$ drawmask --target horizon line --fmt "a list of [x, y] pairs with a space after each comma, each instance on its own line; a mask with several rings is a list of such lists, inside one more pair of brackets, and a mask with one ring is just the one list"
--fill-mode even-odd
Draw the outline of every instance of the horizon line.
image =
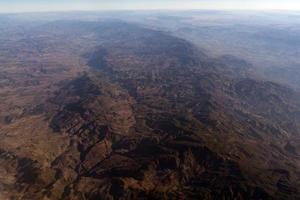
[[249, 9], [229, 8], [218, 8], [214, 9], [210, 8], [205, 8], [177, 9], [173, 9], [161, 8], [163, 9], [155, 8], [151, 9], [147, 8], [143, 9], [144, 8], [139, 8], [137, 9], [85, 9], [79, 10], [81, 9], [67, 10], [38, 10], [18, 11], [0, 11], [0, 14], [31, 14], [52, 13], [62, 13], [83, 12], [133, 12], [142, 11], [146, 12], [157, 11], [171, 11], [176, 12], [181, 11], [179, 12], [192, 11], [239, 11], [244, 12], [242, 11], [251, 12], [299, 12], [300, 15], [300, 9]]

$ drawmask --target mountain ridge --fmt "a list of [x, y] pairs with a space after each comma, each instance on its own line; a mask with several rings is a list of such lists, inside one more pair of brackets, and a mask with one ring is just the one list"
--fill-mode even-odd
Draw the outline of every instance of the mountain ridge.
[[[14, 186], [24, 188], [18, 191], [23, 199], [113, 199], [216, 199], [220, 198], [233, 199], [299, 199], [299, 156], [300, 148], [295, 142], [298, 138], [300, 120], [298, 100], [300, 94], [279, 84], [254, 79], [243, 62], [234, 62], [231, 57], [229, 64], [214, 60], [188, 42], [164, 33], [125, 23], [109, 23], [102, 25], [91, 23], [91, 27], [71, 34], [92, 34], [88, 30], [92, 30], [97, 42], [77, 54], [84, 55], [88, 67], [84, 74], [60, 83], [59, 88], [40, 106], [37, 106], [23, 117], [41, 117], [47, 125], [54, 137], [62, 137], [65, 144], [52, 155], [56, 157], [43, 167], [38, 161], [21, 159], [20, 163], [28, 163], [15, 174], [31, 174], [40, 177], [29, 184], [25, 176], [17, 176]], [[1, 154], [1, 160], [10, 160]], [[52, 177], [47, 182], [46, 175]]]

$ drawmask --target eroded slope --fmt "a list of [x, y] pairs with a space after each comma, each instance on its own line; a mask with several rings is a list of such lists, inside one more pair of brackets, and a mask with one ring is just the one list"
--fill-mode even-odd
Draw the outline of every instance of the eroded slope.
[[[70, 81], [62, 82], [55, 93], [51, 93], [45, 102], [32, 106], [20, 122], [8, 124], [1, 129], [3, 148], [1, 152], [1, 163], [11, 163], [9, 168], [4, 167], [1, 174], [10, 174], [2, 183], [6, 195], [14, 198], [11, 191], [15, 191], [17, 196], [23, 199], [161, 199], [254, 199], [299, 198], [299, 134], [299, 95], [293, 90], [271, 82], [266, 82], [252, 78], [246, 66], [233, 64], [232, 57], [229, 66], [223, 59], [213, 60], [186, 41], [160, 32], [120, 22], [75, 24], [75, 22], [59, 22], [50, 25], [50, 31], [65, 28], [67, 34], [70, 29], [73, 37], [88, 35], [87, 39], [95, 39], [98, 44], [89, 45], [89, 49], [81, 52], [89, 68], [85, 73]], [[25, 130], [23, 134], [18, 133], [24, 125], [17, 124], [26, 121], [36, 130], [42, 130], [32, 142], [34, 146], [40, 139], [42, 144], [50, 144], [53, 149], [41, 147], [28, 147], [30, 154], [21, 155], [26, 145], [17, 141], [14, 147], [5, 134], [16, 132], [14, 139], [28, 135], [28, 141], [33, 137], [34, 130]], [[35, 156], [39, 150], [45, 157]], [[38, 129], [36, 124], [46, 127]]]

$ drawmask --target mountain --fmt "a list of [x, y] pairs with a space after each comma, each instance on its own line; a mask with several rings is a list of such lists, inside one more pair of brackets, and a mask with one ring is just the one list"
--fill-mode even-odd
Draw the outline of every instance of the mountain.
[[[73, 65], [63, 64], [57, 71], [47, 72], [48, 82], [42, 87], [29, 85], [32, 94], [43, 96], [40, 100], [31, 101], [20, 114], [14, 113], [5, 117], [0, 130], [0, 189], [4, 198], [13, 199], [188, 199], [300, 199], [300, 148], [299, 142], [300, 118], [300, 94], [295, 90], [280, 84], [260, 79], [253, 75], [251, 64], [237, 58], [229, 56], [213, 58], [189, 42], [166, 33], [133, 24], [111, 20], [97, 22], [63, 21], [52, 22], [34, 28], [35, 36], [29, 39], [30, 43], [39, 46], [40, 57], [53, 58], [57, 51], [61, 52], [61, 61]], [[79, 66], [71, 62], [72, 58], [78, 60]], [[37, 75], [36, 79], [42, 82], [45, 78]], [[42, 74], [52, 68], [46, 65]], [[20, 94], [23, 99], [30, 98], [24, 94]], [[8, 101], [14, 97], [7, 96]]]

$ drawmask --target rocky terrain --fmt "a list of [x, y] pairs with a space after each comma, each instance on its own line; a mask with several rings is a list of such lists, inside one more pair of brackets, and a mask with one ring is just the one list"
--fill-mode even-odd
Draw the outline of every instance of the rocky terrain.
[[[300, 199], [300, 193], [300, 100], [300, 94], [295, 90], [283, 85], [257, 78], [251, 69], [251, 65], [234, 57], [226, 56], [217, 59], [211, 57], [191, 43], [163, 32], [132, 24], [116, 21], [85, 22], [81, 21], [56, 21], [29, 28], [36, 34], [28, 36], [28, 30], [24, 30], [16, 41], [6, 42], [2, 50], [12, 46], [9, 56], [0, 56], [2, 80], [1, 78], [0, 147], [0, 199], [22, 199], [26, 200], [45, 199], [64, 199], [68, 200], [101, 199]], [[16, 45], [21, 45], [22, 52], [18, 52]], [[27, 56], [25, 50], [31, 50]]]

